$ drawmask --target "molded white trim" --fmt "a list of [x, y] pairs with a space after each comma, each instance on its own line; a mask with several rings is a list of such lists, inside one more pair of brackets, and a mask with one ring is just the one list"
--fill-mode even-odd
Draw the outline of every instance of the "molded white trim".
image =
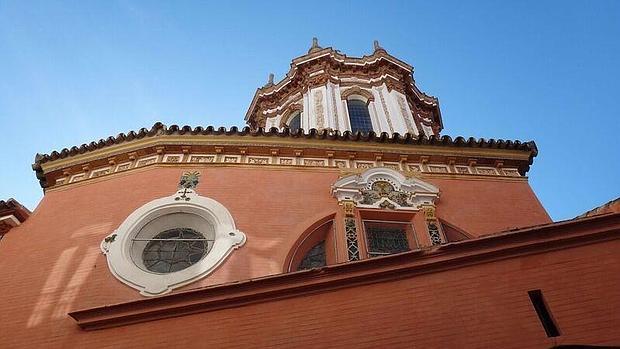
[[[356, 202], [358, 207], [373, 208], [380, 208], [383, 201], [389, 201], [398, 210], [419, 210], [423, 204], [434, 204], [435, 200], [439, 198], [439, 190], [438, 188], [415, 177], [406, 177], [398, 171], [384, 167], [376, 167], [367, 170], [359, 174], [350, 175], [339, 179], [332, 186], [332, 195], [337, 198], [339, 202], [345, 200], [352, 200]], [[372, 204], [362, 204], [362, 191], [371, 189], [372, 184], [377, 181], [385, 181], [391, 184], [396, 191], [401, 191], [407, 193], [407, 203], [412, 206], [402, 206], [395, 202], [387, 198], [380, 199]]]
[[[136, 210], [126, 218], [119, 228], [101, 242], [101, 250], [107, 257], [109, 269], [115, 277], [125, 284], [138, 290], [145, 296], [154, 296], [167, 293], [177, 288], [198, 280], [213, 272], [233, 251], [245, 243], [246, 237], [244, 233], [236, 229], [233, 218], [227, 209], [215, 200], [197, 195], [194, 191], [187, 190], [178, 192], [173, 195], [151, 201]], [[147, 271], [139, 267], [132, 259], [132, 239], [149, 223], [163, 216], [176, 213], [183, 213], [195, 215], [205, 221], [205, 225], [213, 227], [214, 241], [211, 249], [200, 261], [182, 270], [166, 274], [161, 274]]]

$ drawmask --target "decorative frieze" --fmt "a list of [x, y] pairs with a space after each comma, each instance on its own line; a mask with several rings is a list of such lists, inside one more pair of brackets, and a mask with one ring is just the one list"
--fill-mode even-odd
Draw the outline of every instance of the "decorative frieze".
[[137, 160], [136, 165], [136, 167], [141, 167], [153, 164], [157, 162], [158, 156], [156, 155], [154, 156], [153, 156]]
[[304, 166], [309, 166], [324, 167], [326, 163], [326, 160], [324, 159], [304, 159], [303, 162]]
[[182, 161], [183, 157], [183, 155], [181, 154], [166, 154], [165, 156], [164, 154], [163, 162], [168, 163], [178, 163]]
[[82, 173], [74, 175], [73, 175], [70, 180], [70, 183], [74, 183], [85, 179], [86, 177], [86, 173]]
[[90, 178], [94, 178], [109, 174], [111, 173], [112, 169], [111, 167], [105, 167], [107, 168], [98, 169], [91, 172]]
[[239, 163], [240, 161], [240, 156], [224, 156], [223, 158], [223, 162], [226, 163]]
[[346, 160], [335, 160], [334, 163], [335, 166], [339, 168], [348, 168], [348, 161]]
[[132, 163], [130, 162], [124, 162], [126, 163], [122, 163], [118, 165], [117, 166], [115, 172], [119, 172], [127, 170], [131, 168]]
[[368, 162], [356, 161], [355, 163], [355, 167], [361, 169], [369, 169], [375, 167], [376, 162]]
[[486, 175], [496, 175], [498, 174], [496, 169], [495, 168], [485, 167], [476, 167], [476, 172], [477, 174]]
[[434, 173], [449, 173], [449, 169], [447, 166], [443, 165], [429, 165], [428, 168], [429, 172]]
[[249, 164], [258, 164], [262, 165], [269, 164], [269, 160], [271, 160], [267, 157], [248, 157], [248, 160], [247, 160]]
[[456, 172], [459, 174], [469, 174], [471, 173], [468, 166], [455, 166]]
[[400, 163], [384, 162], [383, 165], [383, 167], [385, 167], [396, 170], [401, 170], [401, 168]]
[[[478, 166], [474, 159], [470, 159], [470, 165], [451, 165], [431, 163], [429, 156], [421, 156], [420, 159], [427, 164], [408, 162], [410, 157], [404, 155], [400, 157], [402, 162], [384, 161], [385, 154], [376, 152], [374, 160], [356, 160], [356, 153], [349, 153], [349, 159], [336, 158], [337, 153], [331, 151], [327, 152], [324, 158], [318, 157], [304, 157], [303, 150], [295, 150], [295, 157], [289, 156], [280, 156], [279, 152], [273, 156], [266, 156], [227, 154], [222, 151], [218, 154], [182, 154], [176, 153], [144, 156], [139, 158], [136, 153], [132, 153], [133, 160], [119, 163], [115, 165], [109, 164], [103, 167], [93, 168], [88, 164], [84, 165], [81, 173], [72, 173], [68, 169], [63, 171], [63, 176], [55, 181], [54, 186], [60, 186], [85, 180], [103, 177], [112, 174], [160, 163], [169, 165], [176, 164], [180, 165], [187, 164], [211, 164], [268, 165], [314, 167], [322, 167], [361, 170], [366, 170], [374, 168], [388, 168], [392, 170], [426, 174], [446, 175], [489, 176], [518, 178], [522, 176], [516, 168], [497, 168], [486, 166]], [[238, 148], [246, 154], [247, 148]]]
[[190, 155], [189, 162], [196, 163], [210, 163], [215, 162], [216, 155]]

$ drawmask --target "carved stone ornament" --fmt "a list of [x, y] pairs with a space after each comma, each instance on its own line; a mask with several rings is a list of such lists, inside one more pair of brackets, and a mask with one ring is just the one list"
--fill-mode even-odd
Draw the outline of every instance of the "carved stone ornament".
[[345, 214], [345, 216], [350, 217], [354, 216], [355, 202], [351, 200], [345, 200], [340, 203], [343, 205], [343, 209]]
[[332, 185], [332, 195], [344, 204], [348, 201], [354, 201], [359, 208], [377, 208], [401, 210], [420, 210], [423, 206], [433, 205], [439, 196], [439, 189], [417, 178], [409, 178], [394, 169], [380, 167], [369, 169], [359, 174], [352, 174], [341, 178]]
[[200, 177], [200, 173], [197, 171], [193, 171], [195, 172], [186, 172], [181, 176], [180, 181], [178, 187], [180, 189], [186, 188], [189, 189], [195, 189], [197, 186], [199, 182]]
[[[132, 212], [118, 228], [102, 240], [100, 247], [102, 252], [106, 255], [109, 269], [114, 276], [123, 283], [137, 290], [144, 296], [160, 295], [200, 279], [210, 274], [236, 249], [242, 246], [246, 240], [245, 234], [236, 229], [233, 217], [223, 205], [212, 199], [198, 195], [193, 189], [198, 184], [199, 172], [192, 172], [183, 174], [177, 191], [172, 195], [153, 200]], [[174, 259], [178, 252], [177, 248], [184, 243], [193, 248], [198, 244], [202, 249], [198, 255], [187, 260], [179, 261]], [[186, 263], [180, 268], [172, 268], [162, 271], [148, 268], [153, 263]], [[175, 237], [170, 238], [160, 237], [165, 233], [177, 230], [190, 231], [195, 233], [191, 238]], [[154, 252], [148, 248], [159, 244], [159, 248]], [[174, 247], [175, 254], [168, 253], [166, 249]]]

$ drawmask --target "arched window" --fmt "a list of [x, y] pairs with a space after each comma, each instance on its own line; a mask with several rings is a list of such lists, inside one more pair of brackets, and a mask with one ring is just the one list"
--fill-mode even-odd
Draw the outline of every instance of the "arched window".
[[361, 100], [357, 99], [350, 99], [347, 101], [347, 105], [352, 132], [360, 131], [364, 133], [367, 133], [373, 130], [372, 124], [368, 108], [367, 103]]
[[294, 244], [287, 257], [285, 263], [285, 272], [291, 272], [316, 268], [320, 268], [335, 263], [336, 259], [335, 250], [334, 223], [333, 219], [335, 215], [334, 213], [320, 219], [307, 228], [299, 237]]
[[300, 112], [296, 112], [289, 120], [288, 126], [291, 131], [295, 131], [301, 128], [301, 114]]
[[310, 249], [306, 254], [298, 266], [297, 270], [304, 270], [326, 266], [327, 264], [326, 259], [325, 244], [325, 240], [323, 240]]

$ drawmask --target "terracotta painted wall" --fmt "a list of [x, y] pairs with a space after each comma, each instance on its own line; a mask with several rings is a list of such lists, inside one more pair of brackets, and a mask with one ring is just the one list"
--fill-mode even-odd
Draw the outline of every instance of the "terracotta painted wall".
[[[148, 343], [151, 347], [170, 339], [162, 331], [165, 326], [177, 326], [172, 320], [84, 334], [66, 314], [70, 311], [143, 298], [136, 291], [120, 283], [109, 272], [105, 258], [99, 251], [99, 242], [113, 230], [134, 210], [149, 200], [173, 194], [183, 169], [165, 167], [148, 169], [47, 193], [29, 220], [6, 236], [0, 243], [0, 268], [4, 282], [0, 286], [0, 346], [14, 346], [44, 344], [81, 347], [89, 343]], [[230, 167], [201, 167], [202, 179], [198, 189], [199, 194], [216, 199], [230, 210], [239, 229], [245, 232], [248, 238], [246, 245], [237, 251], [214, 273], [201, 281], [188, 285], [186, 289], [280, 273], [286, 256], [298, 236], [316, 220], [338, 210], [337, 202], [329, 193], [330, 186], [338, 177], [338, 170], [265, 169]], [[268, 336], [255, 331], [260, 329], [284, 341], [302, 319], [307, 332], [300, 333], [298, 340], [310, 340], [325, 324], [324, 319], [311, 321], [307, 317], [326, 316], [335, 321], [326, 328], [360, 341], [365, 330], [350, 319], [368, 319], [373, 309], [380, 313], [379, 318], [400, 319], [402, 309], [415, 309], [429, 302], [436, 304], [430, 290], [420, 290], [420, 298], [403, 297], [411, 287], [421, 287], [418, 281], [393, 284], [387, 293], [378, 286], [320, 296], [312, 301], [291, 300], [187, 318], [179, 322], [177, 330], [184, 326], [194, 334], [221, 336], [220, 341], [229, 342], [238, 325], [246, 332], [244, 340], [267, 344]], [[519, 226], [527, 226], [549, 222], [549, 218], [526, 182], [434, 179], [428, 181], [438, 186], [442, 193], [438, 208], [438, 216], [474, 234], [483, 234]], [[437, 332], [445, 326], [461, 328], [464, 324], [435, 324], [432, 312], [427, 314], [424, 326], [435, 326]], [[317, 312], [308, 305], [332, 299], [338, 303], [338, 307], [326, 306]], [[475, 273], [464, 278], [477, 287], [485, 286], [485, 281], [475, 279]], [[192, 338], [181, 331], [173, 340], [177, 344]], [[399, 325], [390, 330], [405, 333], [410, 326]], [[476, 310], [473, 294], [462, 296]], [[218, 325], [217, 330], [207, 330], [214, 320], [229, 325]], [[385, 331], [389, 326], [372, 321], [377, 330]], [[386, 307], [397, 310], [398, 315], [378, 311]], [[358, 314], [362, 302], [370, 302], [362, 314]], [[454, 280], [443, 281], [456, 284], [462, 279], [453, 274]], [[163, 336], [153, 335], [153, 329]], [[479, 318], [470, 321], [486, 322]]]

